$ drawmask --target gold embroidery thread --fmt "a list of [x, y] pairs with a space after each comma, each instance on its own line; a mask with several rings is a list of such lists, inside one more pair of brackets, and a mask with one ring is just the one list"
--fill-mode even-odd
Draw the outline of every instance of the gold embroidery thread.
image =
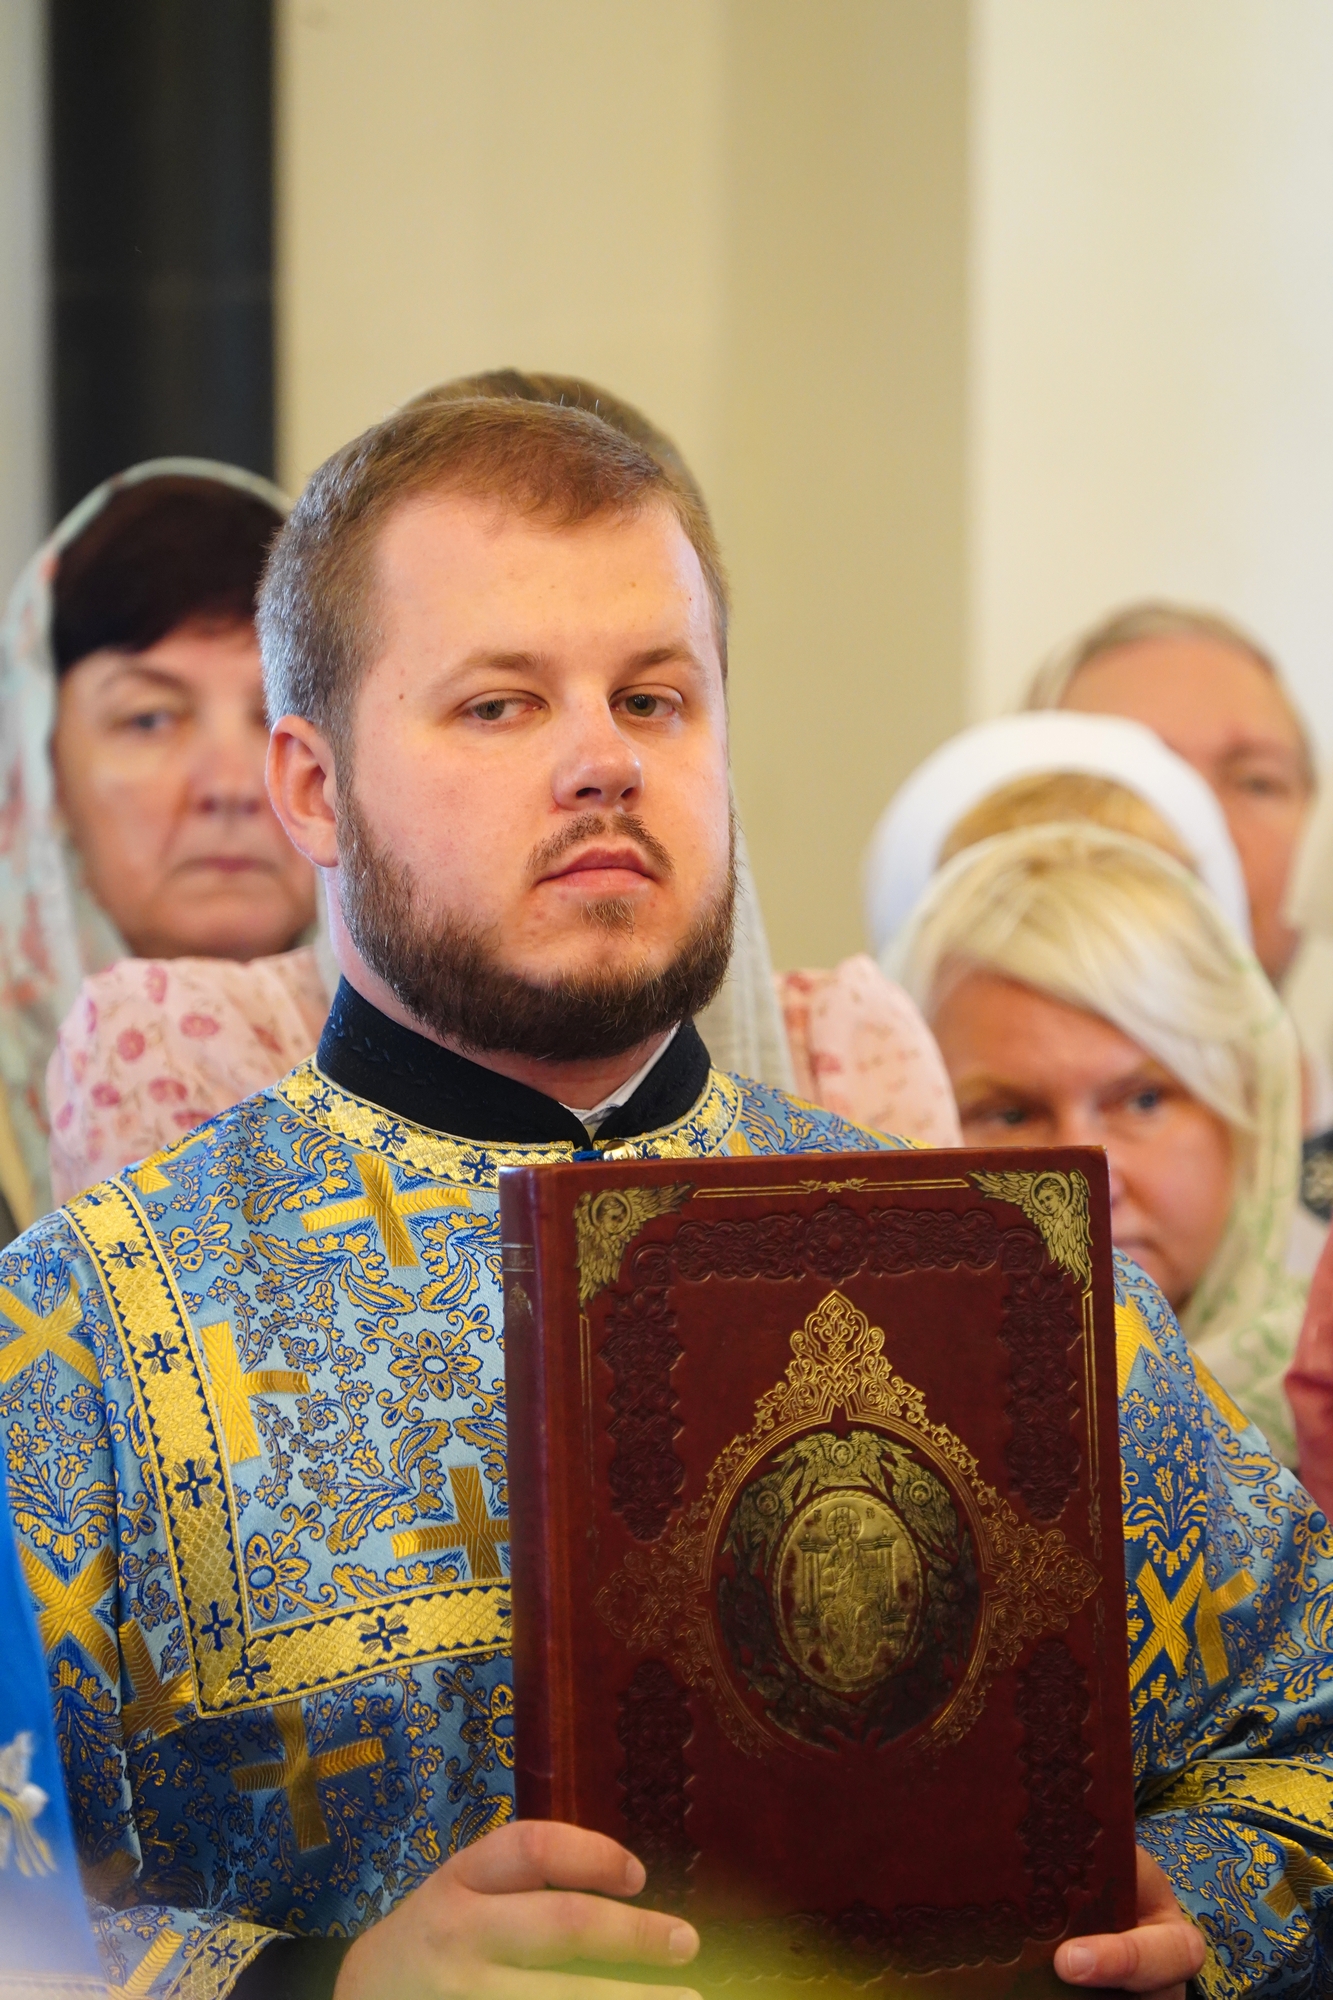
[[309, 1234], [324, 1229], [336, 1230], [360, 1220], [371, 1220], [377, 1228], [391, 1268], [412, 1268], [420, 1262], [405, 1221], [408, 1216], [470, 1205], [464, 1189], [446, 1186], [399, 1192], [387, 1162], [377, 1154], [357, 1152], [353, 1157], [364, 1191], [362, 1196], [331, 1203], [302, 1214], [302, 1229]]
[[134, 1699], [122, 1710], [122, 1728], [127, 1737], [147, 1728], [158, 1739], [178, 1730], [192, 1705], [191, 1675], [185, 1670], [163, 1683], [154, 1664], [146, 1639], [137, 1620], [132, 1619], [119, 1628], [120, 1648], [134, 1691]]
[[305, 1371], [270, 1368], [242, 1371], [229, 1321], [222, 1321], [200, 1328], [200, 1337], [217, 1401], [230, 1464], [235, 1465], [261, 1456], [261, 1448], [250, 1407], [250, 1399], [261, 1394], [296, 1394], [309, 1392], [309, 1381]]
[[392, 1544], [395, 1556], [400, 1559], [462, 1546], [466, 1553], [473, 1579], [501, 1578], [504, 1573], [497, 1547], [508, 1540], [508, 1521], [489, 1516], [480, 1473], [474, 1465], [458, 1465], [447, 1468], [457, 1515], [456, 1521], [425, 1523], [393, 1534]]
[[73, 1638], [113, 1682], [118, 1676], [119, 1658], [115, 1639], [95, 1613], [94, 1606], [116, 1580], [115, 1550], [104, 1544], [68, 1583], [64, 1583], [25, 1543], [17, 1544], [23, 1575], [36, 1602], [38, 1630], [48, 1654], [67, 1637]]
[[100, 1386], [100, 1375], [94, 1356], [70, 1337], [83, 1316], [77, 1283], [72, 1283], [63, 1298], [50, 1314], [43, 1316], [36, 1313], [8, 1288], [0, 1286], [0, 1308], [12, 1322], [22, 1329], [20, 1335], [0, 1348], [0, 1383], [7, 1383], [44, 1352], [50, 1352], [73, 1369], [94, 1388]]
[[301, 1702], [297, 1701], [274, 1706], [272, 1714], [284, 1750], [281, 1760], [238, 1766], [232, 1773], [237, 1789], [245, 1793], [282, 1789], [286, 1794], [299, 1850], [304, 1852], [326, 1845], [330, 1837], [319, 1800], [318, 1786], [342, 1775], [383, 1761], [383, 1744], [379, 1738], [367, 1737], [319, 1753], [311, 1754]]

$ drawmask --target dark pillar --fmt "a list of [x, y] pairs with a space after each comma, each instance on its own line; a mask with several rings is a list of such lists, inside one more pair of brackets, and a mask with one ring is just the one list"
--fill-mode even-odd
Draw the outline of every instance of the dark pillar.
[[61, 514], [106, 474], [142, 458], [168, 453], [200, 453], [271, 474], [273, 458], [272, 261], [272, 0], [48, 0], [49, 47], [54, 476], [56, 503]]

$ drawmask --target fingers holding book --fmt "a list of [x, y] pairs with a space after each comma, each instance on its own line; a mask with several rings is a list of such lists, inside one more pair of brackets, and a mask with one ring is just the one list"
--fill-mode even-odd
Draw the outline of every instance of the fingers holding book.
[[590, 1961], [616, 1966], [682, 1967], [697, 1954], [699, 1939], [692, 1927], [676, 1917], [627, 1903], [644, 1888], [645, 1869], [625, 1848], [605, 1836], [553, 1821], [519, 1820], [496, 1830], [450, 1860], [350, 1948], [339, 1975], [334, 2000], [508, 2000], [698, 2000], [677, 1987], [625, 1983], [552, 1968]]

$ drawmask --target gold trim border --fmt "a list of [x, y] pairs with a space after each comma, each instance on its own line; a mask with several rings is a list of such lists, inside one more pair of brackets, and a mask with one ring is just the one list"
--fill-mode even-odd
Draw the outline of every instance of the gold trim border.
[[[510, 1649], [510, 1595], [508, 1584], [474, 1580], [429, 1591], [392, 1589], [341, 1611], [280, 1626], [254, 1628], [242, 1583], [238, 1512], [218, 1414], [199, 1344], [172, 1273], [143, 1209], [123, 1180], [102, 1185], [69, 1205], [68, 1212], [96, 1267], [141, 1421], [191, 1663], [191, 1698], [201, 1713], [216, 1714], [263, 1707], [322, 1688], [344, 1684], [407, 1662]], [[379, 1612], [391, 1613], [391, 1626], [366, 1627]]]
[[[493, 1178], [505, 1167], [569, 1162], [574, 1148], [571, 1141], [540, 1147], [521, 1142], [475, 1142], [438, 1134], [365, 1099], [354, 1096], [328, 1078], [310, 1058], [272, 1088], [274, 1096], [313, 1125], [355, 1148], [371, 1149], [415, 1175], [465, 1188], [493, 1191]], [[712, 1069], [701, 1096], [681, 1120], [631, 1140], [613, 1140], [596, 1149], [603, 1158], [659, 1160], [705, 1157], [722, 1149], [739, 1120], [742, 1100], [739, 1086], [723, 1073]]]

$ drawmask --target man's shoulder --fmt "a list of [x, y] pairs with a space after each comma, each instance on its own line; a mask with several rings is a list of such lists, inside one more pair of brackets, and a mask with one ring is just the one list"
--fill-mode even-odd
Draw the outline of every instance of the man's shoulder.
[[125, 1205], [142, 1210], [151, 1225], [169, 1209], [173, 1221], [201, 1204], [210, 1209], [238, 1204], [250, 1186], [278, 1171], [299, 1140], [308, 1122], [293, 1091], [311, 1065], [306, 1063], [273, 1084], [208, 1117], [167, 1144], [127, 1165], [120, 1173], [82, 1191], [54, 1215], [33, 1226], [36, 1231], [61, 1222], [73, 1236], [95, 1242], [103, 1219]]
[[744, 1076], [731, 1076], [727, 1080], [738, 1094], [732, 1149], [759, 1152], [805, 1153], [856, 1152], [902, 1149], [911, 1142], [854, 1124], [833, 1112], [788, 1092]]
[[86, 1261], [86, 1254], [66, 1209], [56, 1209], [36, 1220], [0, 1250], [0, 1313], [8, 1312], [14, 1296], [21, 1296], [30, 1281]]
[[1123, 1450], [1162, 1446], [1166, 1451], [1198, 1456], [1207, 1441], [1222, 1447], [1224, 1457], [1291, 1483], [1294, 1478], [1275, 1461], [1260, 1426], [1246, 1414], [1187, 1343], [1172, 1308], [1156, 1283], [1122, 1251], [1114, 1252], [1117, 1371]]

